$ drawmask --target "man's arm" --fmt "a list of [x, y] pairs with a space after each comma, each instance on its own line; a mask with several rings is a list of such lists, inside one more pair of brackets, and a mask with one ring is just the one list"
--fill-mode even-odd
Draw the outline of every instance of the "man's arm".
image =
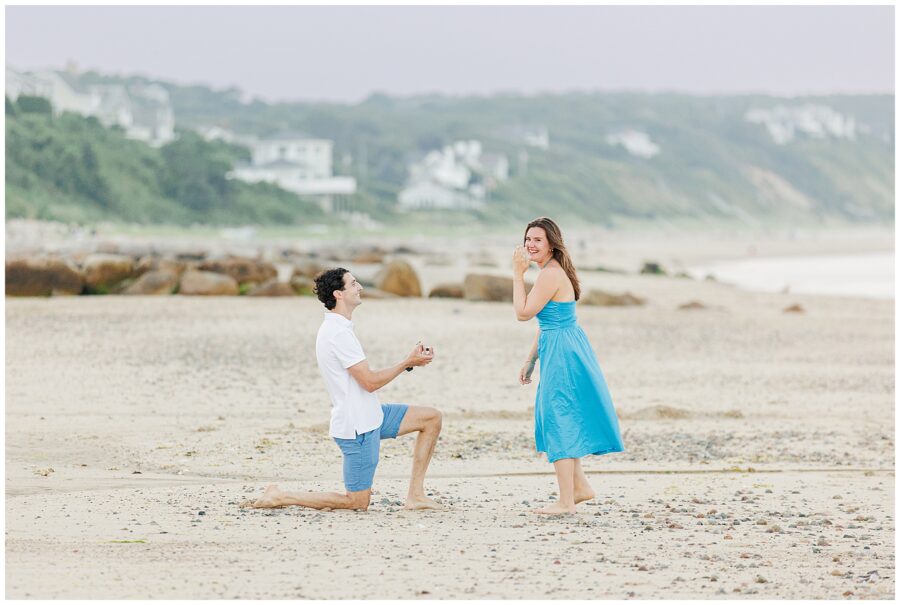
[[422, 345], [417, 345], [411, 354], [405, 359], [399, 363], [386, 369], [376, 370], [370, 369], [366, 359], [348, 368], [352, 377], [368, 392], [374, 392], [389, 383], [405, 371], [406, 367], [424, 366], [431, 362], [434, 356], [433, 348], [427, 356]]

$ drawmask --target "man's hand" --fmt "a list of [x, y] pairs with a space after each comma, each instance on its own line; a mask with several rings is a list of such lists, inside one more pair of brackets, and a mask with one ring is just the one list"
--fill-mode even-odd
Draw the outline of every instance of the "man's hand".
[[429, 348], [427, 349], [419, 342], [407, 358], [405, 363], [407, 367], [416, 367], [428, 365], [434, 358], [434, 348]]

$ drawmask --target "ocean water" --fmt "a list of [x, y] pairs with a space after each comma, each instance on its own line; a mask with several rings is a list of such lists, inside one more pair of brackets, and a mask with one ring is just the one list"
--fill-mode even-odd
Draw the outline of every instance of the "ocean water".
[[885, 299], [894, 299], [894, 252], [817, 256], [768, 257], [718, 262], [690, 268], [688, 272], [693, 278], [702, 279], [712, 274], [718, 281], [735, 285], [748, 290], [805, 294], [818, 294]]

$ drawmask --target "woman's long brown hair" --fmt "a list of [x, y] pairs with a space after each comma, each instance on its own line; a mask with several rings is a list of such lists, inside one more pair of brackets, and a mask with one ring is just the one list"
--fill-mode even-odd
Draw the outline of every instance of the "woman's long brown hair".
[[541, 217], [530, 221], [526, 227], [523, 243], [529, 229], [536, 227], [541, 228], [546, 232], [547, 239], [552, 251], [552, 256], [560, 265], [566, 273], [574, 288], [575, 300], [579, 300], [581, 291], [579, 282], [574, 265], [565, 246], [560, 228], [552, 219], [545, 217]]

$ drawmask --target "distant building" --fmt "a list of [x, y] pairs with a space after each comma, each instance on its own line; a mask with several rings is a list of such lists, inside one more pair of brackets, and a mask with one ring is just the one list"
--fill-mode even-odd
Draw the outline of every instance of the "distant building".
[[468, 195], [464, 192], [452, 189], [444, 185], [429, 180], [415, 183], [403, 189], [398, 196], [398, 203], [401, 208], [406, 209], [460, 209], [477, 208], [482, 206], [482, 201]]
[[549, 148], [549, 134], [547, 128], [543, 127], [531, 129], [525, 129], [522, 133], [522, 138], [526, 145], [545, 150]]
[[660, 147], [652, 140], [648, 134], [643, 132], [632, 129], [626, 129], [615, 133], [607, 135], [605, 138], [606, 143], [612, 146], [622, 146], [630, 155], [648, 159], [660, 154]]
[[457, 141], [438, 150], [431, 150], [419, 161], [408, 166], [409, 176], [405, 187], [398, 195], [397, 202], [400, 209], [466, 209], [482, 207], [487, 194], [500, 182], [509, 179], [509, 161], [503, 154], [482, 154], [482, 142], [477, 140]]
[[204, 126], [196, 128], [196, 132], [206, 141], [211, 141], [220, 140], [227, 143], [234, 143], [238, 137], [233, 131], [214, 125], [212, 126]]
[[327, 211], [333, 211], [335, 206], [335, 196], [348, 196], [356, 193], [356, 181], [353, 177], [333, 176], [332, 167], [333, 141], [311, 137], [299, 132], [282, 132], [269, 137], [248, 142], [252, 156], [251, 163], [237, 164], [227, 176], [251, 183], [268, 182], [301, 196], [314, 198]]
[[766, 109], [749, 109], [743, 117], [748, 122], [765, 126], [774, 142], [780, 146], [792, 141], [800, 134], [813, 138], [832, 138], [855, 140], [857, 128], [856, 122], [853, 116], [846, 116], [827, 106], [821, 105], [806, 104], [799, 106], [780, 105]]
[[85, 88], [78, 83], [77, 73], [51, 71], [19, 72], [6, 66], [6, 93], [13, 101], [22, 95], [39, 96], [48, 99], [56, 116], [66, 111], [95, 117], [106, 126], [122, 127], [129, 138], [140, 140], [154, 146], [160, 146], [174, 139], [174, 115], [168, 93], [163, 87], [153, 84], [149, 85], [135, 84], [127, 88], [122, 85], [96, 85]]

